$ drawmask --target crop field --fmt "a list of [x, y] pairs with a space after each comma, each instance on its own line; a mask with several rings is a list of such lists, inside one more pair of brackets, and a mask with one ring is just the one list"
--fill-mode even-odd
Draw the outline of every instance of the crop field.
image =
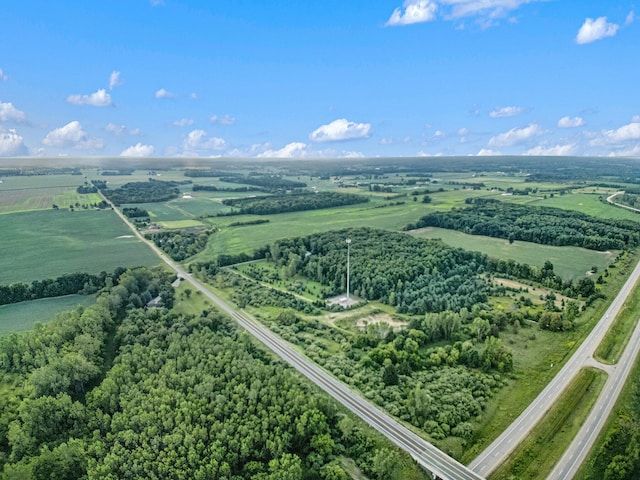
[[530, 204], [538, 206], [546, 206], [579, 211], [593, 216], [611, 219], [626, 219], [640, 222], [640, 214], [625, 209], [601, 202], [598, 195], [590, 194], [567, 194], [561, 196], [557, 195], [553, 198], [549, 198], [537, 201]]
[[221, 203], [221, 198], [228, 198], [230, 194], [222, 195], [218, 194], [219, 198], [208, 196], [209, 192], [204, 192], [198, 191], [190, 194], [193, 198], [181, 198], [168, 202], [168, 206], [172, 208], [178, 209], [186, 215], [189, 215], [193, 217], [212, 216], [224, 212], [229, 212], [231, 208]]
[[132, 204], [126, 204], [121, 206], [122, 208], [129, 207], [136, 207], [149, 211], [151, 222], [164, 221], [178, 221], [194, 219], [194, 216], [183, 210], [178, 206], [174, 206], [171, 202], [167, 202], [163, 203], [154, 203]]
[[75, 295], [68, 295], [63, 297], [47, 298], [7, 305], [0, 306], [0, 336], [15, 332], [20, 332], [30, 330], [37, 323], [45, 323], [53, 319], [56, 315], [65, 311], [72, 310], [79, 306], [89, 306], [95, 302], [95, 296]]
[[0, 259], [0, 283], [29, 282], [37, 279], [52, 278], [66, 273], [77, 272], [98, 273], [102, 271], [113, 271], [117, 266], [157, 265], [159, 261], [149, 248], [131, 236], [131, 232], [111, 210], [91, 211], [47, 210], [3, 215], [3, 227], [0, 231], [0, 251], [4, 252]]
[[425, 238], [439, 238], [449, 245], [460, 248], [485, 253], [491, 257], [507, 260], [511, 259], [517, 262], [542, 267], [545, 261], [549, 260], [554, 266], [554, 271], [566, 280], [583, 278], [593, 266], [597, 267], [599, 272], [603, 271], [615, 258], [618, 252], [601, 252], [575, 247], [558, 247], [520, 241], [516, 241], [511, 244], [503, 239], [465, 234], [457, 231], [432, 227], [411, 231], [413, 235]]
[[64, 187], [52, 187], [50, 188], [33, 188], [10, 190], [0, 190], [0, 214], [22, 211], [39, 210], [51, 209], [54, 203], [61, 208], [68, 208], [70, 205], [99, 203], [102, 199], [96, 194], [78, 194], [74, 188]]

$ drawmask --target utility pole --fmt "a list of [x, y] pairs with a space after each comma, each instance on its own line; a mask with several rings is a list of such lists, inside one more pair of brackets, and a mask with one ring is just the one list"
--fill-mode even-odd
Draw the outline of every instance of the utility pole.
[[351, 240], [349, 237], [346, 241], [348, 249], [347, 250], [347, 272], [346, 287], [347, 293], [346, 298], [347, 302], [346, 302], [348, 307], [349, 306], [350, 296], [349, 284], [350, 264], [350, 248]]

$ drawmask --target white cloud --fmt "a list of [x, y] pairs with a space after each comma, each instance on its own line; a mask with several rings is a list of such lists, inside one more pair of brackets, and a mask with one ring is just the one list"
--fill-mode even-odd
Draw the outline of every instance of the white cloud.
[[624, 149], [611, 152], [607, 155], [610, 157], [640, 157], [640, 143], [633, 146], [625, 149]]
[[163, 0], [150, 0], [150, 4], [154, 7], [161, 6], [165, 4], [165, 1]]
[[310, 140], [314, 142], [327, 142], [349, 140], [368, 137], [371, 130], [371, 124], [350, 122], [345, 119], [337, 119], [330, 123], [319, 127], [309, 135]]
[[632, 118], [632, 122], [640, 122], [640, 115], [636, 115]]
[[8, 78], [4, 73], [2, 69], [0, 67], [0, 81], [6, 81]]
[[498, 118], [511, 117], [519, 115], [524, 113], [528, 110], [526, 108], [514, 106], [509, 106], [505, 107], [498, 107], [489, 113], [490, 117], [494, 118]]
[[511, 146], [525, 142], [544, 133], [543, 129], [538, 124], [531, 124], [528, 126], [520, 129], [514, 128], [506, 132], [493, 137], [489, 141], [489, 147], [502, 147]]
[[81, 124], [77, 121], [72, 121], [66, 125], [49, 132], [42, 142], [44, 145], [63, 148], [70, 147], [77, 149], [87, 150], [102, 149], [104, 146], [104, 142], [102, 139], [90, 137], [87, 132], [83, 130]]
[[111, 96], [107, 93], [105, 89], [99, 89], [97, 92], [87, 95], [76, 94], [68, 96], [66, 100], [69, 103], [76, 105], [89, 105], [99, 107], [106, 107], [112, 105]]
[[215, 137], [207, 138], [207, 133], [203, 130], [192, 130], [187, 136], [183, 143], [184, 155], [197, 155], [211, 150], [219, 151], [227, 147], [227, 144], [223, 138]]
[[119, 125], [110, 123], [105, 126], [105, 130], [117, 136], [136, 136], [141, 134], [140, 129], [130, 129], [123, 125]]
[[624, 23], [625, 25], [626, 26], [632, 24], [635, 19], [635, 14], [633, 10], [631, 10], [627, 15]]
[[124, 84], [124, 82], [120, 77], [121, 72], [119, 71], [112, 71], [109, 78], [109, 89], [112, 90], [116, 87]]
[[399, 7], [395, 9], [386, 23], [385, 26], [402, 26], [411, 24], [428, 22], [434, 20], [438, 9], [438, 5], [435, 1], [427, 0], [405, 0], [403, 4], [403, 8]]
[[26, 115], [24, 112], [17, 109], [14, 106], [11, 102], [6, 103], [0, 102], [0, 122], [16, 122], [20, 123], [26, 121]]
[[197, 94], [195, 93], [190, 93], [189, 96], [189, 98], [195, 100], [199, 98]]
[[28, 155], [28, 150], [24, 143], [23, 137], [18, 134], [15, 129], [10, 129], [6, 131], [0, 126], [0, 157], [9, 157], [24, 156]]
[[501, 152], [489, 149], [482, 149], [475, 155], [478, 156], [497, 156], [501, 155]]
[[257, 156], [261, 158], [300, 158], [308, 156], [308, 152], [307, 145], [301, 142], [293, 142], [286, 145], [282, 148], [278, 150], [267, 150]]
[[223, 125], [230, 126], [234, 125], [236, 122], [236, 118], [227, 114], [226, 114], [222, 116], [214, 115], [210, 117], [210, 121], [211, 123]]
[[621, 144], [627, 142], [640, 140], [640, 121], [634, 121], [631, 123], [614, 130], [603, 130], [600, 136], [595, 138], [591, 141], [591, 145]]
[[365, 156], [362, 152], [352, 151], [344, 151], [346, 152], [342, 152], [339, 156], [341, 158], [365, 158]]
[[575, 40], [579, 44], [587, 44], [607, 37], [614, 36], [617, 32], [619, 28], [619, 25], [607, 22], [607, 17], [602, 16], [596, 19], [587, 18], [581, 28], [580, 28]]
[[163, 99], [174, 98], [177, 96], [175, 94], [163, 88], [161, 88], [155, 92], [155, 98], [159, 99]]
[[578, 116], [574, 117], [565, 116], [558, 120], [557, 126], [561, 128], [570, 128], [584, 126], [585, 122], [583, 118]]
[[576, 150], [576, 144], [568, 144], [564, 145], [558, 145], [546, 147], [546, 146], [539, 145], [525, 152], [526, 155], [539, 156], [566, 156], [574, 154]]
[[135, 145], [129, 147], [120, 153], [120, 156], [125, 157], [147, 157], [153, 155], [154, 151], [154, 147], [150, 145], [143, 145], [142, 143], [138, 143]]
[[[512, 11], [525, 4], [537, 2], [543, 0], [405, 0], [402, 6], [395, 9], [385, 25], [390, 26], [400, 26], [431, 21], [435, 19], [438, 12], [442, 13], [443, 18], [455, 20], [465, 17], [479, 17], [479, 23], [485, 27], [495, 25], [497, 19], [505, 17]], [[512, 17], [511, 22], [516, 21]]]
[[175, 126], [182, 127], [186, 126], [190, 126], [194, 124], [194, 119], [183, 118], [172, 122], [172, 125]]

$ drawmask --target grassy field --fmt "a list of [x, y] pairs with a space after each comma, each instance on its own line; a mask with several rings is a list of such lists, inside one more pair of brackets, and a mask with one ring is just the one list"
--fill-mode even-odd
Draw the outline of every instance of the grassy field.
[[543, 199], [531, 202], [531, 205], [538, 206], [546, 206], [579, 211], [593, 216], [611, 219], [625, 219], [640, 222], [640, 214], [625, 209], [601, 202], [598, 195], [590, 194], [568, 194], [564, 195], [556, 195], [552, 198]]
[[457, 231], [432, 227], [411, 231], [413, 235], [423, 238], [439, 238], [451, 246], [473, 251], [479, 251], [493, 257], [507, 260], [511, 259], [515, 261], [541, 267], [547, 259], [555, 266], [554, 271], [566, 280], [582, 278], [594, 266], [598, 267], [598, 271], [602, 271], [617, 257], [617, 252], [599, 252], [577, 247], [560, 247], [537, 244], [528, 242], [516, 241], [511, 244], [503, 239], [465, 234]]
[[62, 312], [75, 309], [78, 306], [88, 306], [95, 302], [95, 296], [76, 295], [67, 295], [67, 296], [34, 300], [15, 304], [0, 306], [0, 336], [10, 333], [31, 330], [36, 322], [44, 323], [54, 318], [54, 316]]
[[601, 343], [596, 350], [595, 357], [602, 362], [613, 364], [617, 363], [628, 342], [630, 336], [640, 317], [640, 296], [638, 293], [640, 286], [640, 282], [634, 286], [635, 293], [630, 296], [624, 304], [620, 312]]
[[66, 208], [77, 203], [81, 205], [99, 203], [101, 199], [98, 194], [88, 194], [82, 195], [77, 193], [75, 188], [63, 187], [49, 187], [35, 189], [31, 188], [11, 190], [0, 190], [0, 214], [34, 210], [41, 210], [52, 209], [53, 204], [57, 205], [61, 208]]
[[5, 284], [16, 282], [30, 282], [37, 279], [51, 278], [66, 273], [82, 271], [90, 273], [98, 273], [102, 271], [111, 271], [119, 266], [156, 265], [159, 261], [152, 251], [138, 240], [131, 237], [131, 232], [111, 210], [93, 211], [46, 210], [2, 215], [3, 227], [0, 231], [0, 250], [4, 253], [0, 258], [0, 283]]
[[553, 467], [563, 454], [564, 446], [568, 444], [575, 435], [588, 415], [590, 410], [606, 380], [606, 374], [600, 370], [592, 369], [582, 369], [551, 410], [547, 412], [543, 418], [526, 438], [514, 451], [507, 462], [503, 464], [490, 476], [490, 480], [508, 480], [516, 478], [520, 480], [542, 480], [547, 477]]

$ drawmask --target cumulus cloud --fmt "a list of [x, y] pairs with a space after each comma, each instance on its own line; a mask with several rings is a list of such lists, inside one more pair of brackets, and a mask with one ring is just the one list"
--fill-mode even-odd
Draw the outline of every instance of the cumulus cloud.
[[574, 154], [576, 150], [576, 144], [564, 144], [566, 145], [545, 146], [539, 145], [530, 149], [525, 152], [526, 155], [539, 156], [566, 156]]
[[442, 13], [443, 18], [455, 20], [466, 17], [479, 17], [479, 22], [485, 26], [491, 26], [495, 20], [504, 17], [524, 4], [533, 3], [542, 0], [405, 0], [402, 6], [395, 9], [386, 23], [385, 26], [401, 26], [432, 21], [436, 18], [438, 13]]
[[159, 99], [163, 99], [174, 98], [177, 96], [175, 94], [163, 88], [161, 88], [155, 92], [155, 98]]
[[617, 150], [609, 153], [608, 156], [613, 157], [640, 157], [640, 144], [633, 145], [634, 146], [620, 150]]
[[607, 17], [602, 16], [596, 19], [587, 18], [579, 30], [575, 40], [579, 44], [587, 44], [608, 37], [614, 36], [617, 32], [619, 28], [619, 25], [607, 22]]
[[314, 142], [328, 142], [349, 140], [368, 137], [371, 130], [371, 124], [365, 123], [359, 123], [351, 122], [345, 119], [337, 119], [330, 123], [319, 127], [309, 135], [310, 140]]
[[385, 24], [387, 26], [402, 26], [411, 24], [428, 22], [434, 20], [438, 9], [438, 5], [435, 1], [427, 0], [405, 0], [402, 7], [399, 7], [395, 9]]
[[528, 126], [520, 129], [514, 128], [504, 133], [502, 133], [493, 137], [489, 140], [489, 147], [505, 147], [523, 143], [536, 137], [544, 134], [544, 130], [537, 124], [531, 124]]
[[0, 157], [11, 157], [24, 156], [28, 155], [28, 150], [25, 144], [22, 136], [17, 133], [15, 129], [10, 129], [5, 131], [1, 126], [0, 129]]
[[625, 21], [625, 26], [630, 25], [635, 19], [635, 14], [633, 10], [631, 10], [627, 15]]
[[210, 121], [211, 123], [223, 125], [230, 126], [234, 125], [236, 122], [236, 118], [227, 114], [226, 114], [222, 116], [214, 115], [210, 117]]
[[165, 4], [165, 1], [163, 0], [150, 0], [150, 4], [154, 7], [161, 6]]
[[207, 133], [203, 130], [193, 130], [188, 134], [183, 143], [183, 147], [185, 155], [197, 155], [201, 153], [205, 153], [211, 151], [220, 151], [226, 148], [227, 144], [223, 138], [215, 137], [207, 138]]
[[75, 149], [88, 150], [102, 149], [104, 146], [104, 142], [102, 139], [91, 137], [82, 127], [79, 121], [72, 121], [66, 125], [49, 132], [42, 142], [45, 145], [53, 147], [66, 148], [70, 147]]
[[124, 82], [120, 77], [121, 72], [119, 71], [112, 71], [109, 78], [109, 89], [112, 90], [116, 87], [124, 84]]
[[613, 130], [603, 130], [599, 136], [590, 141], [590, 145], [596, 145], [622, 144], [631, 141], [636, 141], [640, 140], [640, 121], [633, 121], [633, 122]]
[[8, 78], [4, 73], [2, 69], [0, 67], [0, 81], [6, 81]]
[[24, 112], [17, 109], [14, 106], [11, 102], [4, 103], [0, 101], [0, 122], [14, 122], [21, 123], [26, 121], [26, 115]]
[[175, 126], [182, 127], [186, 126], [190, 126], [194, 124], [194, 119], [183, 118], [172, 122], [172, 125]]
[[110, 123], [105, 126], [105, 130], [117, 136], [133, 136], [140, 135], [141, 133], [140, 129], [130, 129], [124, 125], [119, 125], [112, 123]]
[[565, 116], [558, 120], [557, 126], [561, 128], [571, 128], [583, 126], [586, 124], [583, 118], [578, 116], [574, 117]]
[[144, 145], [141, 143], [137, 143], [137, 144], [129, 147], [121, 152], [119, 156], [126, 157], [147, 157], [153, 155], [154, 151], [154, 147], [150, 145]]
[[498, 118], [511, 117], [519, 115], [524, 113], [528, 110], [526, 108], [514, 106], [509, 106], [505, 107], [498, 107], [489, 113], [490, 117], [494, 118]]
[[75, 94], [67, 97], [66, 101], [74, 105], [88, 105], [98, 107], [104, 107], [111, 106], [112, 102], [110, 94], [104, 89], [100, 89], [96, 92], [88, 95]]
[[636, 115], [632, 118], [632, 122], [640, 122], [640, 115]]
[[308, 156], [308, 149], [306, 144], [301, 142], [293, 142], [286, 145], [282, 148], [278, 150], [267, 150], [257, 156], [261, 158], [302, 158]]

